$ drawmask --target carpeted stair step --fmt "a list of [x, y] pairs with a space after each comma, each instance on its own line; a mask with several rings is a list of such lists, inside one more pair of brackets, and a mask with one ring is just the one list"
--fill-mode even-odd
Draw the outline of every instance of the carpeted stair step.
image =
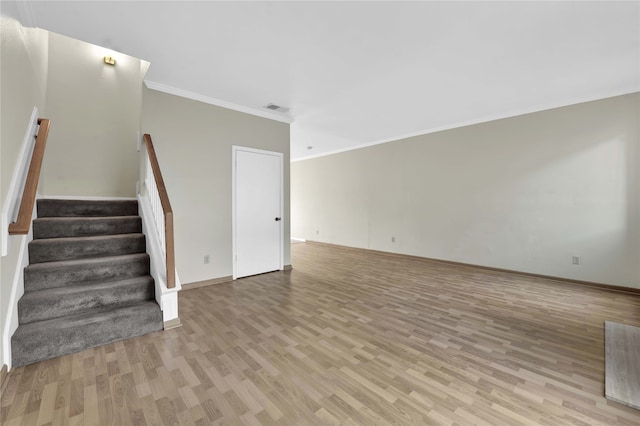
[[162, 313], [156, 301], [149, 301], [115, 308], [106, 308], [81, 314], [20, 325], [12, 337], [12, 353], [13, 367], [20, 366], [105, 344], [142, 335], [162, 329]]
[[50, 217], [105, 216], [133, 216], [138, 215], [138, 204], [137, 200], [70, 200], [48, 199], [39, 199], [37, 202], [37, 215], [39, 218], [46, 217]]
[[145, 235], [140, 234], [128, 234], [101, 236], [60, 238], [32, 240], [29, 244], [29, 258], [30, 264], [77, 259], [112, 256], [127, 254], [142, 253], [146, 251]]
[[18, 302], [18, 327], [12, 338], [12, 352], [13, 366], [20, 366], [163, 329], [162, 312], [155, 300], [155, 287], [153, 278], [149, 275], [150, 263], [136, 200], [99, 201], [42, 199], [37, 201], [38, 217], [33, 223], [34, 240], [29, 243], [30, 264], [24, 269], [24, 294]]
[[24, 286], [25, 292], [42, 290], [70, 285], [93, 283], [103, 281], [112, 281], [149, 274], [149, 255], [144, 253], [126, 255], [63, 261], [50, 262], [28, 265], [24, 270]]
[[111, 282], [60, 287], [45, 290], [26, 292], [18, 302], [19, 325], [27, 324], [66, 316], [79, 314], [95, 308], [102, 308], [111, 305], [136, 303], [154, 299], [154, 279], [149, 275]]
[[119, 234], [138, 233], [142, 233], [142, 224], [140, 216], [112, 216], [108, 217], [56, 217], [38, 218], [33, 221], [33, 235], [34, 239], [38, 239], [68, 237], [75, 237]]

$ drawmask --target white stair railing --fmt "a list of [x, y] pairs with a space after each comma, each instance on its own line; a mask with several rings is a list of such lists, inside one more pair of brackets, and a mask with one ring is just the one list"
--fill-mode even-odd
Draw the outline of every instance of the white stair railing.
[[145, 155], [146, 161], [145, 185], [149, 199], [155, 225], [155, 230], [160, 241], [160, 247], [162, 250], [164, 256], [166, 257], [166, 246], [165, 223], [165, 219], [157, 186], [153, 174], [151, 163], [148, 155]]
[[175, 285], [175, 265], [173, 231], [173, 214], [171, 206], [150, 135], [145, 133], [143, 154], [146, 158], [145, 165], [145, 187], [151, 205], [156, 231], [160, 240], [160, 245], [164, 253], [166, 268], [166, 282], [167, 288], [173, 288]]
[[141, 179], [138, 196], [143, 224], [143, 230], [147, 238], [147, 250], [150, 256], [151, 268], [151, 273], [156, 283], [156, 298], [163, 311], [163, 318], [166, 328], [179, 325], [177, 298], [177, 294], [181, 287], [176, 273], [175, 264], [173, 222], [173, 214], [171, 206], [150, 135], [145, 133], [141, 150], [142, 160], [140, 164], [144, 168]]

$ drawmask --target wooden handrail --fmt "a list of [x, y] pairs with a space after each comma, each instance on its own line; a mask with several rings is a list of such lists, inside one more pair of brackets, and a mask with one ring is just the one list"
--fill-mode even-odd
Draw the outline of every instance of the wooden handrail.
[[173, 214], [169, 199], [151, 138], [150, 134], [144, 134], [144, 140], [153, 173], [158, 191], [159, 196], [164, 215], [165, 229], [166, 272], [167, 288], [175, 288], [175, 261], [174, 246], [173, 223]]
[[29, 232], [33, 210], [35, 203], [40, 173], [51, 120], [39, 118], [38, 123], [40, 127], [37, 135], [25, 184], [18, 215], [16, 222], [9, 224], [8, 230], [10, 235], [26, 234]]

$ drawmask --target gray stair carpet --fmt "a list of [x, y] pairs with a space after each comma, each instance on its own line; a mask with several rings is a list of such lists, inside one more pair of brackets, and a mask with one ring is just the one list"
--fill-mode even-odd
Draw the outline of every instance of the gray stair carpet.
[[38, 218], [33, 221], [34, 240], [29, 244], [29, 264], [24, 271], [24, 294], [18, 302], [19, 325], [12, 338], [12, 365], [17, 367], [160, 330], [163, 326], [162, 313], [155, 299], [153, 278], [149, 274], [149, 261], [136, 200], [102, 201], [60, 200], [46, 199], [37, 201]]
[[136, 233], [142, 233], [142, 225], [140, 216], [112, 216], [108, 217], [46, 217], [36, 218], [33, 222], [33, 234], [35, 239], [39, 239], [65, 237], [75, 237], [105, 235]]

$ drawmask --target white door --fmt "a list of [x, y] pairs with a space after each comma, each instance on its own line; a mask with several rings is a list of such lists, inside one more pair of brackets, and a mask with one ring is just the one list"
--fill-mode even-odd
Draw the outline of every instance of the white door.
[[282, 219], [283, 203], [283, 154], [279, 153], [233, 146], [233, 200], [234, 256], [233, 279], [283, 269], [283, 223]]

